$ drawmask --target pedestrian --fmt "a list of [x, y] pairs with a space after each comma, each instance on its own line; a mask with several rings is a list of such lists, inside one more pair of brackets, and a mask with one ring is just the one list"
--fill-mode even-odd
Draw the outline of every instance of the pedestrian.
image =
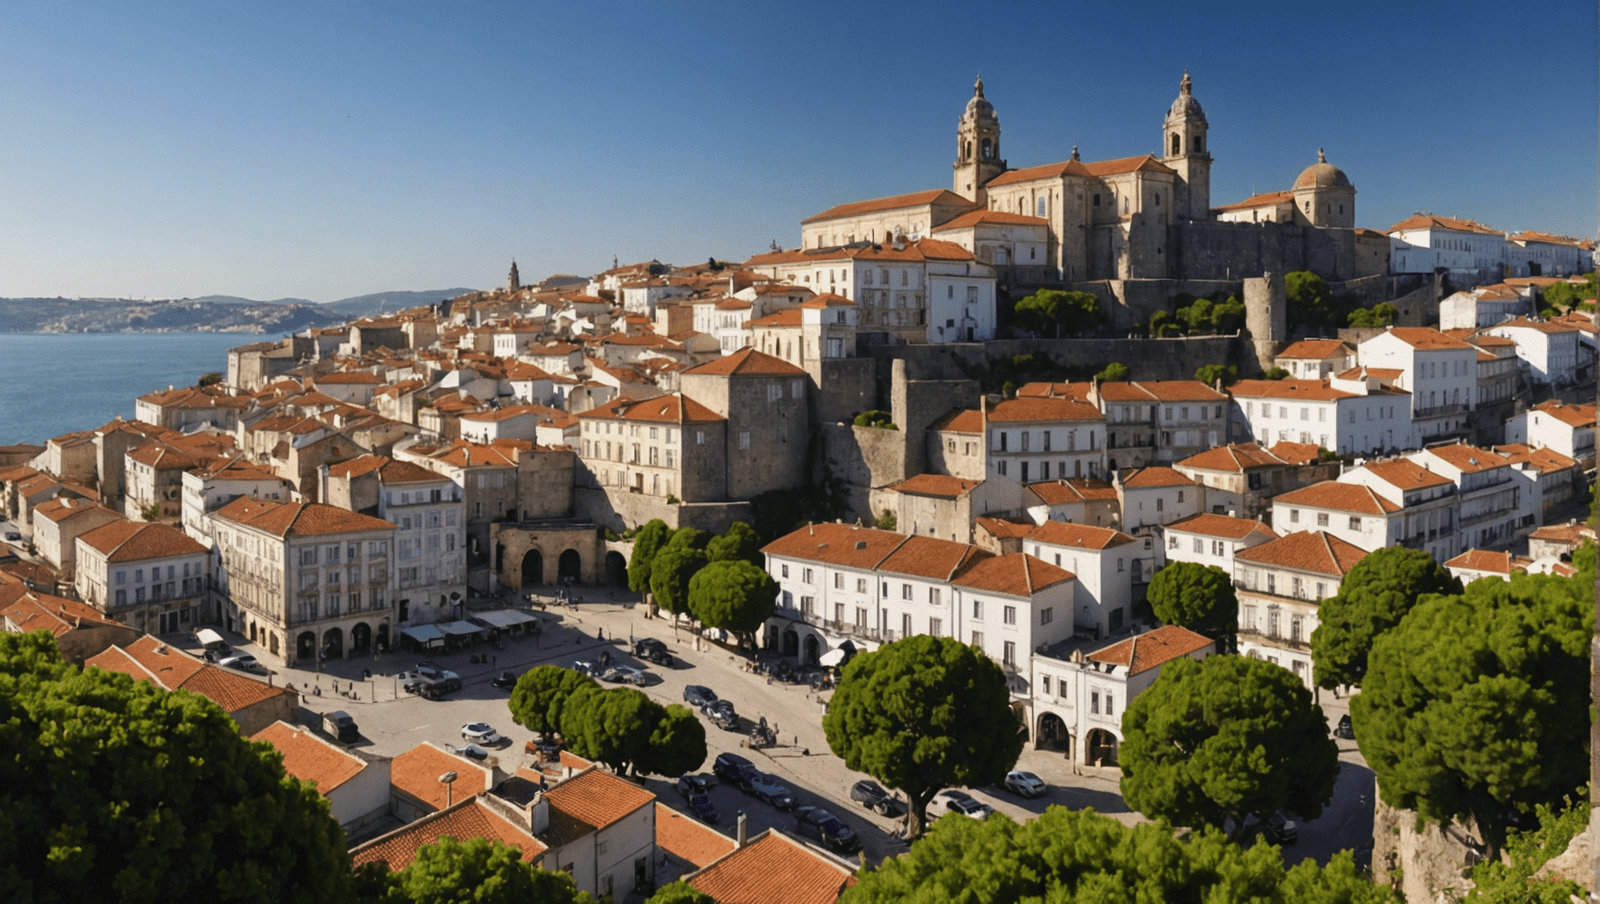
[[603, 628], [597, 628], [597, 639], [604, 641]]

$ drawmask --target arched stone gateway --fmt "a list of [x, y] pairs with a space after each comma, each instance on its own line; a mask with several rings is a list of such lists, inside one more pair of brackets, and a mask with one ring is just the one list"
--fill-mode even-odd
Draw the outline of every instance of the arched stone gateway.
[[783, 631], [782, 636], [782, 655], [786, 657], [797, 657], [799, 654], [799, 636], [797, 631], [792, 628]]
[[1053, 712], [1044, 712], [1038, 717], [1035, 739], [1035, 748], [1043, 750], [1057, 750], [1071, 754], [1071, 738], [1064, 720]]
[[329, 628], [323, 635], [322, 655], [325, 660], [329, 660], [344, 657], [344, 632], [339, 628]]
[[618, 551], [608, 551], [605, 556], [605, 581], [608, 586], [625, 588], [627, 584], [627, 559]]
[[366, 622], [360, 622], [351, 628], [351, 653], [370, 653], [371, 641], [371, 628]]
[[379, 626], [377, 632], [377, 643], [380, 651], [388, 651], [390, 644], [390, 632], [389, 625], [386, 623]]
[[296, 661], [301, 662], [314, 662], [317, 652], [316, 636], [314, 632], [306, 631], [299, 634], [296, 641]]
[[280, 655], [280, 648], [279, 637], [275, 632], [268, 635], [268, 641], [269, 651], [271, 655], [276, 656]]
[[804, 655], [802, 658], [802, 665], [816, 665], [820, 655], [818, 637], [814, 634], [808, 634], [804, 641]]
[[1095, 728], [1088, 733], [1086, 744], [1088, 756], [1089, 765], [1112, 766], [1117, 765], [1118, 740], [1114, 734], [1107, 729]]
[[539, 550], [535, 549], [529, 551], [524, 555], [521, 565], [521, 588], [531, 588], [544, 583], [544, 576], [543, 556]]
[[577, 550], [568, 548], [561, 553], [558, 562], [558, 574], [561, 583], [568, 584], [583, 583], [583, 576], [582, 559]]

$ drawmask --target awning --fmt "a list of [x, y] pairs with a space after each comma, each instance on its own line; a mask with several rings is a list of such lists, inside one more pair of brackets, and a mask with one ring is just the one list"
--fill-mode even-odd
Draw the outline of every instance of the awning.
[[486, 627], [505, 629], [528, 623], [533, 623], [538, 621], [537, 617], [514, 610], [504, 609], [471, 613], [468, 620]]
[[438, 626], [445, 634], [458, 636], [469, 635], [474, 635], [483, 630], [480, 626], [464, 621], [456, 621], [445, 623]]
[[419, 626], [400, 627], [401, 634], [422, 645], [428, 646], [443, 640], [444, 635], [438, 628], [432, 625], [419, 625]]
[[820, 656], [817, 662], [821, 665], [830, 667], [839, 665], [843, 662], [847, 654], [843, 648], [836, 648]]

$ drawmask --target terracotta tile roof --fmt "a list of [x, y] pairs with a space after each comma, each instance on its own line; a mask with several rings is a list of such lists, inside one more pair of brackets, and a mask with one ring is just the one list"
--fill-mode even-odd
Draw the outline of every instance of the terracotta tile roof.
[[637, 401], [622, 396], [578, 415], [580, 419], [609, 419], [661, 423], [713, 423], [727, 420], [700, 403], [678, 393]]
[[873, 569], [908, 539], [904, 534], [827, 522], [798, 529], [766, 545], [762, 551], [768, 555], [822, 562], [848, 568]]
[[1550, 400], [1534, 406], [1533, 410], [1539, 411], [1573, 427], [1594, 427], [1596, 423], [1596, 405], [1566, 404], [1558, 400]]
[[185, 409], [220, 408], [229, 408], [241, 410], [248, 407], [249, 401], [247, 397], [212, 393], [196, 387], [188, 387], [150, 393], [140, 397], [139, 401], [150, 403], [164, 408]]
[[750, 321], [746, 325], [752, 328], [797, 328], [803, 326], [803, 314], [798, 308], [779, 311]]
[[1211, 449], [1188, 457], [1176, 463], [1174, 467], [1230, 473], [1242, 473], [1253, 468], [1281, 467], [1287, 464], [1284, 460], [1254, 443], [1246, 444], [1232, 444]]
[[1089, 660], [1125, 667], [1130, 675], [1139, 674], [1181, 657], [1188, 656], [1213, 645], [1214, 641], [1188, 629], [1174, 625], [1166, 625], [1151, 631], [1136, 635], [1088, 654]]
[[802, 225], [817, 222], [885, 211], [936, 204], [950, 204], [970, 207], [974, 205], [965, 198], [946, 189], [935, 189], [889, 197], [844, 203], [802, 220]]
[[1510, 465], [1510, 460], [1490, 451], [1461, 443], [1429, 447], [1421, 452], [1418, 456], [1433, 456], [1449, 464], [1464, 473], [1474, 473]]
[[1401, 490], [1412, 490], [1453, 485], [1452, 481], [1438, 474], [1432, 472], [1411, 460], [1404, 458], [1386, 461], [1368, 462], [1362, 468], [1385, 482]]
[[383, 378], [377, 374], [366, 371], [346, 371], [325, 374], [315, 377], [314, 382], [319, 384], [346, 385], [378, 385], [384, 382]]
[[769, 830], [759, 835], [743, 848], [737, 849], [703, 869], [686, 877], [685, 881], [721, 904], [834, 904], [842, 893], [856, 883], [853, 867], [838, 862], [775, 830]]
[[1471, 348], [1467, 343], [1449, 336], [1434, 328], [1420, 327], [1392, 327], [1386, 332], [1401, 341], [1419, 350], [1462, 349]]
[[528, 831], [483, 802], [480, 797], [474, 797], [461, 801], [442, 812], [432, 813], [400, 829], [358, 846], [351, 851], [352, 865], [356, 867], [373, 862], [385, 862], [392, 873], [402, 870], [415, 859], [419, 849], [447, 837], [463, 840], [482, 838], [501, 842], [520, 851], [522, 861], [537, 865], [548, 848]]
[[1049, 223], [1048, 219], [994, 210], [979, 210], [965, 213], [931, 230], [934, 233], [969, 228], [981, 225], [1018, 225], [1048, 227]]
[[1294, 195], [1292, 191], [1278, 191], [1254, 195], [1242, 201], [1212, 209], [1218, 211], [1227, 211], [1262, 207], [1293, 203]]
[[460, 467], [476, 467], [485, 466], [516, 467], [521, 452], [532, 450], [533, 444], [524, 440], [498, 439], [491, 443], [485, 444], [459, 440], [442, 449], [435, 448], [430, 452], [424, 451], [422, 446], [412, 447], [412, 451], [439, 462]]
[[968, 494], [982, 482], [963, 479], [941, 474], [920, 474], [890, 486], [885, 489], [907, 494], [950, 499], [956, 499]]
[[138, 680], [147, 680], [168, 690], [186, 690], [206, 696], [231, 714], [251, 705], [292, 692], [201, 661], [148, 635], [144, 635], [126, 647], [113, 647], [85, 661], [85, 665], [129, 674]]
[[323, 739], [304, 727], [277, 721], [252, 736], [251, 740], [269, 743], [282, 754], [285, 771], [295, 778], [313, 783], [318, 793], [325, 796], [361, 772], [367, 766], [367, 762]]
[[1104, 421], [1105, 417], [1101, 411], [1088, 403], [1068, 399], [1035, 397], [1004, 400], [990, 407], [988, 418], [991, 423], [1035, 423], [1059, 421]]
[[920, 535], [914, 535], [909, 537], [878, 564], [878, 571], [939, 581], [949, 581], [981, 559], [991, 557], [992, 553], [972, 545]]
[[977, 435], [983, 432], [982, 412], [974, 409], [955, 409], [934, 422], [928, 429], [932, 431]]
[[1000, 518], [985, 516], [980, 516], [974, 519], [976, 526], [986, 531], [991, 535], [999, 539], [1021, 538], [1026, 536], [1028, 532], [1034, 525], [1030, 523], [1020, 523]]
[[[391, 762], [391, 785], [435, 810], [443, 810], [447, 805], [451, 795], [458, 799], [475, 795], [489, 789], [493, 771], [468, 759], [451, 754], [431, 743], [425, 742], [393, 758]], [[438, 780], [439, 776], [455, 770], [458, 777], [451, 790]]]
[[1057, 546], [1102, 550], [1131, 543], [1138, 542], [1135, 538], [1118, 530], [1057, 521], [1048, 521], [1029, 530], [1026, 538], [1040, 543]]
[[1594, 540], [1596, 536], [1596, 529], [1587, 525], [1574, 522], [1565, 524], [1543, 526], [1532, 532], [1529, 538], [1558, 542], [1564, 542], [1574, 546], [1586, 539]]
[[1532, 559], [1515, 555], [1507, 551], [1492, 551], [1473, 548], [1443, 563], [1446, 568], [1494, 573], [1508, 576], [1515, 570], [1525, 571], [1533, 563]]
[[1387, 233], [1428, 229], [1440, 229], [1459, 232], [1465, 232], [1489, 235], [1502, 235], [1499, 231], [1473, 221], [1454, 218], [1421, 214], [1417, 214], [1390, 227]]
[[375, 455], [366, 455], [330, 466], [329, 473], [338, 476], [359, 476], [377, 471], [381, 484], [390, 485], [449, 482], [450, 478], [413, 463]]
[[1070, 504], [1091, 501], [1117, 501], [1117, 489], [1108, 482], [1095, 479], [1073, 478], [1033, 483], [1026, 485], [1048, 505]]
[[247, 497], [241, 497], [219, 509], [215, 516], [263, 531], [281, 538], [292, 536], [314, 536], [384, 530], [392, 531], [396, 526], [391, 522], [329, 505], [317, 503], [281, 503]]
[[[1065, 398], [1088, 402], [1090, 383], [1029, 382], [1018, 388], [1016, 394], [1018, 398], [1039, 397], [1054, 397]], [[1105, 387], [1125, 387], [1131, 385], [1126, 383], [1101, 383], [1102, 398], [1109, 398], [1104, 394]]]
[[1314, 463], [1319, 460], [1321, 449], [1316, 444], [1281, 441], [1269, 448], [1269, 452], [1291, 465], [1302, 465]]
[[706, 866], [736, 849], [735, 841], [688, 816], [658, 802], [656, 806], [655, 823], [656, 828], [655, 843], [658, 848], [698, 868]]
[[1140, 381], [1136, 385], [1158, 401], [1167, 402], [1184, 402], [1188, 401], [1211, 402], [1219, 402], [1228, 400], [1227, 395], [1200, 381], [1192, 380]]
[[1279, 495], [1274, 499], [1274, 503], [1283, 503], [1369, 515], [1385, 515], [1400, 511], [1400, 507], [1381, 496], [1366, 486], [1329, 480]]
[[1296, 359], [1321, 360], [1336, 356], [1350, 356], [1354, 351], [1340, 339], [1309, 339], [1294, 342], [1274, 357], [1281, 359]]
[[1367, 551], [1325, 532], [1319, 531], [1300, 531], [1235, 553], [1235, 561], [1331, 576], [1340, 579], [1356, 564], [1368, 555]]
[[1533, 231], [1525, 230], [1506, 237], [1508, 241], [1523, 243], [1538, 243], [1568, 245], [1583, 248], [1585, 241], [1569, 237]]
[[603, 829], [654, 803], [656, 798], [651, 792], [623, 779], [597, 768], [592, 768], [558, 784], [547, 793], [552, 811], [559, 809], [599, 829]]
[[1326, 380], [1285, 379], [1276, 381], [1264, 380], [1240, 380], [1230, 387], [1232, 394], [1238, 398], [1264, 399], [1288, 401], [1332, 401], [1357, 397], [1354, 393], [1331, 388]]
[[0, 584], [0, 616], [15, 626], [20, 634], [40, 630], [48, 631], [54, 636], [59, 637], [81, 626], [99, 624], [120, 624], [94, 608], [83, 603], [30, 590], [27, 585], [18, 580], [13, 583]]
[[1490, 329], [1498, 330], [1505, 329], [1523, 329], [1532, 330], [1549, 335], [1554, 335], [1579, 332], [1579, 328], [1566, 322], [1554, 321], [1532, 320], [1526, 317], [1518, 317], [1514, 319], [1493, 325]]
[[843, 296], [833, 293], [822, 293], [800, 304], [799, 308], [810, 310], [825, 309], [831, 307], [855, 307], [855, 302]]
[[700, 365], [684, 372], [690, 374], [724, 375], [805, 376], [805, 371], [789, 362], [746, 346], [730, 354]]
[[120, 520], [111, 522], [81, 534], [78, 539], [86, 545], [103, 554], [109, 562], [129, 562], [183, 555], [203, 555], [209, 549], [181, 531], [166, 524], [145, 522], [140, 523]]
[[1162, 466], [1151, 466], [1127, 470], [1121, 480], [1121, 486], [1125, 489], [1136, 489], [1178, 486], [1196, 486], [1195, 482], [1188, 477], [1170, 467]]
[[43, 518], [51, 522], [60, 523], [87, 513], [95, 513], [101, 516], [109, 516], [121, 519], [120, 515], [110, 509], [88, 500], [63, 495], [51, 499], [38, 505], [33, 511], [34, 518]]
[[906, 241], [899, 249], [891, 244], [874, 245], [862, 244], [833, 248], [813, 249], [773, 252], [752, 257], [746, 264], [753, 266], [764, 266], [799, 263], [822, 263], [832, 261], [863, 260], [877, 262], [899, 262], [918, 263], [932, 260], [970, 262], [975, 260], [974, 256], [960, 245], [952, 242], [926, 238]]
[[1090, 177], [1091, 173], [1080, 160], [1069, 160], [1060, 162], [1007, 171], [992, 179], [986, 187], [1002, 187], [1006, 185], [1031, 181], [1038, 179], [1066, 176]]
[[1044, 589], [1076, 578], [1072, 572], [1019, 552], [977, 559], [953, 580], [952, 584], [986, 592], [1024, 598], [1029, 598]]
[[1258, 519], [1248, 519], [1212, 513], [1200, 513], [1166, 525], [1166, 531], [1175, 531], [1236, 540], [1241, 540], [1258, 533], [1270, 539], [1278, 538], [1278, 534]]
[[1492, 447], [1493, 451], [1513, 464], [1530, 464], [1542, 474], [1576, 467], [1576, 460], [1546, 447], [1532, 447], [1525, 444], [1509, 444]]

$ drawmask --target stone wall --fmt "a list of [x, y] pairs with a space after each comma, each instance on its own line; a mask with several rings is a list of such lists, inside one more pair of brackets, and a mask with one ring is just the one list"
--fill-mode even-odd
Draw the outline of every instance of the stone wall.
[[[1134, 380], [1190, 379], [1197, 368], [1206, 364], [1228, 362], [1234, 336], [1202, 336], [1163, 339], [1118, 338], [1018, 339], [933, 346], [909, 345], [875, 347], [870, 351], [875, 358], [906, 361], [907, 373], [915, 379], [970, 379], [970, 374], [988, 366], [991, 360], [1033, 353], [1047, 354], [1056, 364], [1100, 367], [1117, 360], [1131, 368]], [[948, 407], [976, 404], [975, 397], [964, 401], [952, 401]]]
[[880, 503], [871, 492], [904, 479], [906, 474], [906, 441], [904, 431], [833, 424], [825, 424], [820, 427], [818, 437], [821, 448], [818, 478], [827, 477], [843, 491], [851, 516], [868, 521], [874, 520], [873, 506]]
[[869, 357], [819, 359], [808, 362], [806, 369], [811, 379], [810, 396], [810, 422], [813, 426], [833, 423], [848, 422], [858, 413], [880, 407], [877, 401], [877, 359]]
[[1332, 282], [1352, 278], [1360, 273], [1355, 231], [1351, 229], [1324, 229], [1291, 224], [1206, 221], [1177, 223], [1169, 227], [1168, 247], [1172, 250], [1171, 272], [1189, 279], [1237, 279], [1244, 275], [1268, 272], [1285, 273], [1310, 269]]
[[722, 533], [735, 521], [751, 521], [749, 501], [667, 504], [664, 498], [629, 492], [624, 488], [577, 487], [573, 490], [575, 515], [617, 533], [640, 526], [654, 519], [660, 519], [672, 528], [689, 526], [715, 533]]
[[571, 514], [573, 507], [573, 488], [576, 480], [577, 458], [573, 451], [561, 449], [536, 449], [522, 454], [518, 461], [518, 506], [523, 518], [528, 520], [565, 517]]
[[1417, 830], [1418, 817], [1415, 811], [1392, 808], [1379, 799], [1375, 803], [1371, 869], [1373, 881], [1400, 889], [1407, 904], [1453, 904], [1474, 885], [1466, 875], [1481, 856], [1475, 851], [1480, 834], [1471, 822], [1443, 828], [1433, 823], [1424, 823], [1421, 832]]
[[978, 407], [981, 393], [980, 383], [971, 379], [909, 379], [906, 361], [898, 360], [891, 365], [890, 411], [893, 422], [899, 429], [903, 450], [899, 476], [881, 475], [889, 479], [876, 485], [881, 486], [925, 472], [926, 448], [925, 435], [929, 426], [954, 408]]

